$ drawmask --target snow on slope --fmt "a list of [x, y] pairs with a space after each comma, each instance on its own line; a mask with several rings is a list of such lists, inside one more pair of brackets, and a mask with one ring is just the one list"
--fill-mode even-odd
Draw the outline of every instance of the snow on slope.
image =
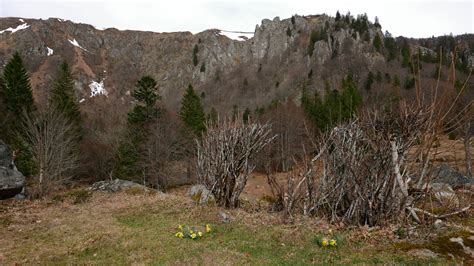
[[68, 38], [69, 43], [73, 44], [72, 45], [77, 47], [83, 50], [88, 52], [88, 50], [79, 45], [76, 39], [74, 38], [73, 40], [69, 40]]
[[89, 85], [90, 91], [91, 89], [91, 93], [90, 97], [94, 97], [98, 95], [103, 95], [108, 96], [108, 92], [105, 89], [104, 84], [104, 80], [100, 81], [100, 83], [97, 82], [93, 80], [92, 81]]
[[1, 30], [0, 33], [1, 34], [5, 32], [9, 32], [14, 33], [20, 30], [26, 29], [27, 28], [31, 26], [26, 23], [24, 23], [20, 25], [15, 28], [12, 28], [10, 27], [4, 30]]
[[54, 52], [53, 49], [52, 49], [48, 47], [46, 47], [47, 49], [47, 56], [49, 56], [53, 55]]
[[244, 41], [253, 37], [254, 35], [255, 34], [250, 32], [246, 32], [230, 31], [220, 30], [219, 35], [223, 35], [233, 40], [242, 41]]

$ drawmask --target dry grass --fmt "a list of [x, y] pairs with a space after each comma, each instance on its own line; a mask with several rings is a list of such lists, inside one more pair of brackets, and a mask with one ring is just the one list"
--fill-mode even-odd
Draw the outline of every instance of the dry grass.
[[[192, 264], [219, 265], [244, 264], [334, 264], [361, 263], [365, 264], [394, 263], [400, 264], [424, 262], [443, 263], [445, 259], [425, 260], [409, 257], [403, 252], [394, 248], [395, 236], [391, 229], [346, 228], [337, 231], [345, 240], [337, 250], [323, 250], [314, 243], [315, 236], [327, 233], [330, 225], [321, 220], [299, 217], [294, 224], [283, 224], [280, 215], [263, 212], [250, 213], [240, 209], [226, 211], [235, 219], [229, 223], [221, 223], [218, 214], [222, 209], [206, 206], [195, 206], [192, 201], [179, 195], [161, 194], [138, 194], [122, 193], [112, 194], [94, 193], [91, 197], [83, 203], [75, 204], [71, 201], [6, 202], [0, 209], [0, 264], [9, 265], [17, 263], [30, 265], [45, 264]], [[173, 236], [179, 223], [191, 225], [213, 224], [216, 232], [197, 241], [179, 239]]]

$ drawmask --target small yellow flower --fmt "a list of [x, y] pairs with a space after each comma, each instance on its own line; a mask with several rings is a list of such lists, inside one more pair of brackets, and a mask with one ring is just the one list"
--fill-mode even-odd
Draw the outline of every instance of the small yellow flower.
[[192, 239], [194, 239], [198, 236], [194, 233], [192, 233], [191, 236]]
[[198, 234], [199, 237], [202, 237], [203, 235], [203, 233], [199, 231]]
[[179, 238], [183, 238], [184, 236], [182, 232], [178, 232], [174, 235]]
[[322, 243], [322, 246], [327, 246], [328, 244], [328, 240], [327, 239], [323, 239], [321, 243]]
[[183, 225], [179, 225], [178, 228], [179, 230], [183, 230]]
[[190, 234], [194, 234], [194, 231], [192, 230], [189, 231]]
[[337, 241], [335, 239], [331, 239], [329, 242], [330, 245], [332, 246], [336, 246], [337, 245]]
[[212, 230], [210, 224], [206, 224], [206, 233], [210, 233]]

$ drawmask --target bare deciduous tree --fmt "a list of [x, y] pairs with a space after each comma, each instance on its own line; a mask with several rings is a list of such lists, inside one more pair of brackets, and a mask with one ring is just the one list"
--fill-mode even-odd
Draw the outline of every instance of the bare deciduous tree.
[[54, 109], [48, 109], [44, 112], [36, 115], [25, 115], [24, 122], [24, 130], [25, 138], [29, 145], [34, 160], [38, 170], [38, 184], [40, 189], [40, 193], [44, 193], [50, 188], [55, 185], [60, 185], [74, 176], [74, 171], [77, 167], [78, 163], [77, 140], [78, 139], [75, 130], [74, 125], [69, 121], [58, 111]]
[[251, 161], [258, 152], [276, 137], [271, 135], [271, 126], [267, 124], [250, 123], [245, 124], [238, 118], [235, 122], [228, 119], [223, 122], [219, 123], [217, 127], [208, 127], [208, 131], [203, 135], [202, 140], [197, 141], [197, 169], [199, 182], [206, 186], [214, 195], [219, 205], [227, 207], [237, 207], [239, 203], [239, 197], [245, 186], [248, 178], [253, 170], [254, 166]]

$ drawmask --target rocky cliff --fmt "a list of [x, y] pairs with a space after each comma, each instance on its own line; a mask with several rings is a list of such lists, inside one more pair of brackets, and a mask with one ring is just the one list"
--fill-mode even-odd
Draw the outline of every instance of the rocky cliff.
[[[362, 31], [336, 23], [334, 18], [324, 15], [314, 16], [297, 16], [287, 19], [264, 19], [255, 29], [255, 33], [232, 40], [217, 28], [196, 34], [188, 32], [161, 33], [134, 31], [120, 31], [116, 29], [98, 29], [92, 26], [54, 18], [44, 20], [13, 18], [0, 18], [0, 72], [16, 49], [22, 54], [30, 75], [36, 101], [41, 105], [45, 102], [50, 85], [59, 64], [64, 60], [71, 64], [76, 81], [77, 99], [85, 111], [95, 105], [112, 106], [122, 105], [126, 111], [132, 102], [129, 93], [135, 83], [142, 75], [151, 75], [158, 81], [164, 105], [176, 111], [185, 88], [190, 82], [200, 92], [207, 107], [215, 106], [222, 111], [232, 106], [251, 107], [267, 104], [273, 100], [291, 99], [297, 101], [302, 84], [308, 79], [315, 80], [309, 85], [321, 91], [326, 82], [336, 87], [341, 76], [350, 72], [362, 83], [362, 78], [370, 69], [388, 69], [383, 53], [377, 52], [373, 45], [374, 38], [378, 35], [383, 40], [382, 28], [367, 21], [366, 29]], [[316, 41], [311, 39], [312, 33], [323, 32]], [[197, 45], [197, 62], [193, 62], [193, 50]]]

